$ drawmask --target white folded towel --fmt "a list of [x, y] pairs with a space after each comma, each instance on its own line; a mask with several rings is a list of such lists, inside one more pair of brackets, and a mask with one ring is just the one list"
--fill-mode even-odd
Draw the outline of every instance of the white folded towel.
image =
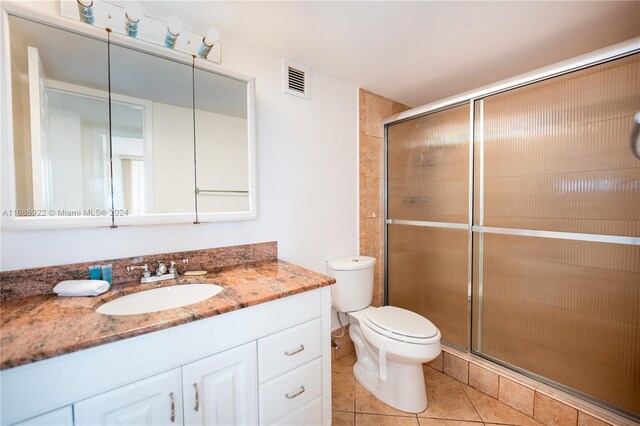
[[53, 291], [60, 296], [96, 296], [105, 292], [110, 288], [110, 284], [106, 281], [102, 280], [68, 280], [60, 282], [55, 286]]

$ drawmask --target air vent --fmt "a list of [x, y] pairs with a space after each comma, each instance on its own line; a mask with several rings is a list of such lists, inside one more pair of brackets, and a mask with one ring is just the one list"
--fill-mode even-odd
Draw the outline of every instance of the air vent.
[[283, 92], [289, 94], [305, 98], [309, 98], [309, 67], [303, 66], [286, 61], [283, 61]]

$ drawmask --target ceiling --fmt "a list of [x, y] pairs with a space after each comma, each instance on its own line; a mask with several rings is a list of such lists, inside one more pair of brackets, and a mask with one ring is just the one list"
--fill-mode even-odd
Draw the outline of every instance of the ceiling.
[[185, 28], [202, 34], [212, 25], [220, 31], [224, 50], [225, 40], [259, 49], [295, 62], [307, 65], [319, 72], [415, 107], [548, 65], [640, 35], [640, 1], [619, 2], [615, 1], [443, 2], [360, 1], [356, 2], [284, 2], [142, 1], [145, 14], [162, 20], [174, 14], [183, 20]]

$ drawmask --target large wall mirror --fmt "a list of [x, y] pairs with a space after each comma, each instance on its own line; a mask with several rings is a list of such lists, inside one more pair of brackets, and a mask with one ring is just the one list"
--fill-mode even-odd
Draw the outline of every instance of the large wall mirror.
[[93, 28], [80, 28], [82, 24], [59, 22], [56, 18], [33, 14], [14, 5], [3, 8], [3, 87], [10, 88], [11, 98], [3, 100], [2, 123], [10, 128], [7, 140], [2, 143], [3, 189], [2, 226], [8, 228], [98, 226], [250, 219], [256, 217], [253, 79], [220, 70], [206, 61]]

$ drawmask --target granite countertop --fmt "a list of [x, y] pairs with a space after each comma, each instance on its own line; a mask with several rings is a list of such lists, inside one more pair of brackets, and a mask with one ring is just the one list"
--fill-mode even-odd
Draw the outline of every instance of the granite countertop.
[[[108, 292], [96, 297], [59, 297], [52, 293], [9, 299], [2, 302], [0, 314], [0, 370], [6, 369], [159, 330], [240, 309], [333, 284], [336, 280], [280, 260], [268, 260], [212, 270], [205, 276], [182, 277], [153, 284], [140, 284], [136, 282], [114, 284]], [[118, 316], [103, 315], [93, 311], [99, 306], [120, 296], [150, 289], [189, 283], [210, 283], [222, 286], [223, 290], [216, 296], [195, 304], [163, 311], [136, 315]]]

